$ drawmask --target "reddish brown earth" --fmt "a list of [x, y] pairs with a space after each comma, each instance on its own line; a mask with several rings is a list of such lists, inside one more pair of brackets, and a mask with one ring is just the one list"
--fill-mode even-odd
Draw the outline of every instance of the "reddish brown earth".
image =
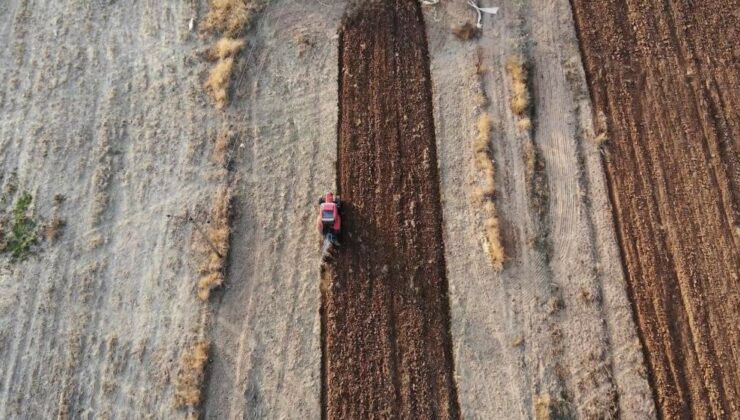
[[738, 187], [740, 180], [737, 143], [740, 138], [738, 92], [740, 86], [738, 1], [669, 2], [617, 0], [602, 1], [572, 0], [595, 111], [605, 113], [608, 135], [604, 159], [631, 296], [645, 349], [659, 412], [666, 418], [727, 418], [740, 412], [740, 336], [738, 332], [740, 300], [738, 233]]
[[363, 5], [345, 20], [340, 35], [340, 59], [337, 185], [346, 206], [344, 210], [344, 246], [338, 251], [335, 263], [326, 265], [324, 273], [323, 319], [323, 414], [325, 418], [459, 418], [459, 411], [453, 373], [440, 201], [428, 57], [423, 18], [417, 2], [408, 0], [390, 1]]

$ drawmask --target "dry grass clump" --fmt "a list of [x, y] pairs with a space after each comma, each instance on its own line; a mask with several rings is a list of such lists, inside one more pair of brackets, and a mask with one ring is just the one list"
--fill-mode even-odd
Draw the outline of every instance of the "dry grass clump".
[[465, 41], [477, 38], [479, 37], [481, 32], [480, 29], [470, 22], [466, 22], [466, 23], [462, 25], [454, 26], [451, 28], [454, 35], [459, 39]]
[[517, 128], [523, 131], [527, 131], [531, 129], [532, 127], [531, 119], [528, 117], [524, 117], [517, 121], [516, 126], [517, 124]]
[[239, 36], [245, 31], [254, 12], [254, 8], [250, 4], [250, 0], [211, 0], [209, 10], [204, 22], [203, 28], [207, 31], [212, 32], [221, 32], [233, 37]]
[[205, 89], [214, 101], [218, 109], [223, 109], [228, 103], [228, 90], [234, 66], [234, 60], [231, 56], [227, 58], [219, 61], [210, 71], [208, 78], [204, 84]]
[[492, 128], [492, 122], [489, 114], [481, 113], [477, 123], [477, 135], [474, 142], [474, 149], [476, 166], [482, 174], [482, 184], [474, 192], [474, 197], [477, 203], [482, 206], [483, 213], [485, 217], [484, 225], [485, 241], [485, 247], [491, 259], [492, 265], [498, 270], [502, 269], [505, 256], [502, 242], [500, 236], [500, 228], [495, 207], [492, 201], [495, 193], [495, 171], [491, 155], [490, 143]]
[[226, 259], [228, 255], [230, 234], [231, 232], [230, 223], [231, 202], [232, 196], [230, 190], [223, 185], [217, 192], [214, 198], [211, 211], [211, 219], [206, 232], [207, 238], [203, 238], [208, 242], [207, 246], [201, 247], [208, 250], [208, 254], [200, 268], [200, 276], [197, 286], [198, 290], [197, 293], [199, 298], [205, 302], [209, 299], [211, 291], [222, 284], [224, 280], [224, 274]]
[[477, 124], [477, 135], [474, 144], [475, 161], [478, 168], [483, 174], [483, 186], [480, 190], [479, 199], [492, 198], [495, 191], [494, 166], [491, 158], [489, 145], [492, 128], [492, 122], [489, 114], [484, 113], [479, 116]]
[[225, 37], [218, 40], [209, 51], [208, 54], [209, 58], [214, 61], [220, 60], [224, 60], [231, 57], [235, 57], [244, 47], [244, 40]]
[[487, 217], [485, 221], [485, 228], [487, 248], [493, 267], [497, 270], [502, 270], [505, 258], [504, 247], [500, 235], [500, 227], [493, 203], [489, 201], [485, 204], [484, 208], [486, 211]]
[[484, 93], [480, 93], [475, 96], [475, 103], [478, 108], [483, 108], [490, 104], [490, 101], [487, 95], [483, 94]]
[[508, 58], [506, 65], [506, 71], [510, 74], [512, 81], [512, 96], [510, 104], [512, 112], [519, 116], [523, 116], [526, 111], [528, 110], [530, 102], [530, 97], [527, 85], [527, 70], [523, 60], [521, 57], [516, 56]]
[[210, 347], [210, 343], [206, 341], [200, 341], [186, 350], [181, 359], [180, 364], [180, 368], [176, 379], [174, 400], [177, 407], [187, 407], [194, 408], [200, 405], [201, 401], [201, 392], [205, 375], [205, 367], [207, 363]]

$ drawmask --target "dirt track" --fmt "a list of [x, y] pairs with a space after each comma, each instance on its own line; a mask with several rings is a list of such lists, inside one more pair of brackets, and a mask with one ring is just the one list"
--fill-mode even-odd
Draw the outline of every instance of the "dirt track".
[[724, 418], [740, 410], [738, 307], [740, 303], [738, 284], [738, 184], [740, 177], [738, 142], [740, 135], [737, 95], [739, 79], [737, 1], [711, 1], [690, 6], [683, 2], [644, 2], [626, 1], [594, 2], [574, 0], [573, 5], [595, 110], [606, 114], [608, 137], [605, 160], [619, 237], [637, 318], [646, 351], [659, 410], [665, 418], [711, 417]]
[[328, 418], [366, 418], [374, 416], [412, 418], [455, 418], [459, 415], [449, 335], [449, 321], [436, 154], [427, 50], [423, 20], [417, 1], [387, 1], [380, 4], [363, 6], [345, 22], [340, 39], [340, 74], [338, 172], [338, 189], [348, 204], [344, 213], [344, 246], [337, 255], [337, 265], [328, 267], [324, 277], [330, 282], [324, 293], [324, 416]]

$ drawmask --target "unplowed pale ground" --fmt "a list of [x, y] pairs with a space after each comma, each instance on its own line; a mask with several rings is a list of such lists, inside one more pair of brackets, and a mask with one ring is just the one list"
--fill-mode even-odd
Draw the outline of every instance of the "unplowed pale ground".
[[228, 112], [231, 127], [237, 133], [239, 152], [235, 162], [235, 171], [238, 177], [230, 265], [225, 289], [213, 295], [214, 321], [209, 331], [215, 349], [208, 382], [204, 413], [206, 418], [281, 418], [312, 419], [320, 417], [321, 359], [319, 309], [320, 305], [318, 235], [315, 231], [315, 207], [321, 193], [334, 188], [335, 173], [337, 102], [337, 29], [345, 4], [336, 2], [322, 6], [312, 1], [298, 2], [286, 0], [271, 2], [262, 13], [248, 36], [250, 44], [237, 71], [234, 102]]
[[2, 209], [8, 211], [14, 198], [24, 190], [34, 194], [33, 214], [40, 219], [51, 218], [55, 194], [64, 196], [58, 215], [67, 222], [58, 243], [44, 243], [38, 254], [21, 263], [10, 263], [4, 256], [0, 273], [0, 418], [99, 417], [119, 418], [168, 417], [172, 415], [172, 384], [183, 347], [197, 337], [203, 308], [194, 296], [195, 266], [189, 244], [194, 236], [192, 226], [181, 221], [186, 209], [201, 218], [215, 189], [209, 156], [219, 121], [201, 91], [199, 73], [204, 67], [194, 53], [202, 44], [188, 29], [189, 18], [198, 16], [199, 8], [189, 2], [111, 3], [12, 0], [0, 3], [0, 179], [3, 193]]

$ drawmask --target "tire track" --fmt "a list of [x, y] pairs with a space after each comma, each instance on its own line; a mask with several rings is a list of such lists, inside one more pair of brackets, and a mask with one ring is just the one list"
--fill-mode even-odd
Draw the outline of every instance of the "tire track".
[[325, 267], [322, 313], [323, 381], [323, 418], [366, 418], [376, 416], [399, 418], [459, 418], [459, 408], [453, 374], [440, 198], [428, 57], [424, 25], [419, 3], [405, 0], [389, 0], [362, 5], [346, 18], [340, 34], [340, 54], [337, 184], [346, 206], [344, 212], [344, 247], [337, 252], [336, 261]]

